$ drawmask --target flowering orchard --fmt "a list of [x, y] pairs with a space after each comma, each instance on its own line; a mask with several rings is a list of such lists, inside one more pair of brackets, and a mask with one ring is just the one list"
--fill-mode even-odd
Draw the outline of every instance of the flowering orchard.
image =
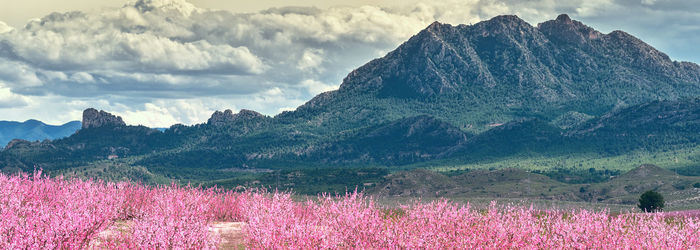
[[[244, 222], [243, 233], [245, 247], [257, 249], [311, 249], [325, 248], [400, 249], [427, 248], [470, 249], [537, 249], [563, 248], [578, 249], [604, 248], [643, 249], [700, 249], [700, 223], [696, 213], [660, 214], [633, 214], [611, 215], [602, 212], [578, 211], [545, 211], [522, 207], [492, 205], [489, 209], [479, 210], [446, 201], [415, 203], [393, 208], [386, 208], [375, 204], [372, 199], [356, 193], [340, 197], [322, 196], [312, 201], [295, 202], [288, 193], [243, 192], [171, 186], [149, 187], [124, 183], [115, 184], [96, 181], [69, 180], [41, 177], [40, 173], [33, 176], [0, 176], [0, 249], [80, 249], [87, 248], [204, 249], [219, 248], [221, 240], [209, 230], [211, 223], [225, 221]], [[130, 225], [111, 237], [99, 239], [101, 233], [117, 223]]]

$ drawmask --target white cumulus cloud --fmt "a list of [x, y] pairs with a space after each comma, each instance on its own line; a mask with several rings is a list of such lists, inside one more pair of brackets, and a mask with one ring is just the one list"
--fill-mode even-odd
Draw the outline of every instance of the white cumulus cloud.
[[9, 32], [13, 30], [14, 30], [14, 28], [8, 25], [4, 22], [0, 21], [0, 33], [4, 33]]
[[0, 108], [19, 108], [27, 106], [31, 101], [29, 98], [14, 93], [8, 88], [4, 87], [0, 84]]

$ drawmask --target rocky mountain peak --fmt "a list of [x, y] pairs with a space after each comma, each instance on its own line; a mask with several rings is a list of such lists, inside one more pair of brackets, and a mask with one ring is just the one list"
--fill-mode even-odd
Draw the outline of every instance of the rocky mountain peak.
[[573, 23], [571, 18], [566, 14], [560, 14], [555, 20], [558, 22], [567, 23], [572, 24]]
[[208, 118], [207, 124], [217, 126], [223, 125], [233, 120], [233, 111], [229, 109], [228, 109], [224, 111], [215, 111], [209, 119]]
[[453, 28], [453, 26], [449, 24], [444, 24], [437, 21], [435, 21], [426, 28], [425, 27], [424, 32], [427, 32], [432, 33], [439, 36], [440, 35], [447, 32], [448, 33], [452, 31], [451, 28]]
[[245, 120], [257, 118], [263, 118], [266, 116], [262, 114], [252, 110], [242, 109], [238, 112], [240, 113], [235, 114], [234, 117], [236, 119], [245, 119]]
[[538, 24], [538, 29], [551, 41], [566, 44], [571, 44], [579, 46], [586, 43], [591, 40], [598, 39], [604, 35], [596, 30], [578, 21], [572, 20], [567, 14], [560, 14], [555, 20], [551, 20], [540, 24]]
[[109, 113], [102, 110], [99, 111], [93, 108], [90, 108], [83, 111], [82, 126], [83, 129], [92, 128], [105, 127], [109, 127], [126, 126], [125, 122], [123, 121], [121, 117], [113, 115]]
[[441, 22], [435, 21], [429, 25], [426, 29], [427, 30], [439, 30], [441, 25], [443, 24], [439, 23]]
[[258, 118], [265, 118], [266, 116], [259, 113], [255, 111], [244, 109], [240, 110], [239, 112], [234, 114], [232, 110], [228, 109], [222, 112], [220, 111], [215, 111], [210, 118], [207, 123], [207, 124], [215, 126], [222, 126], [233, 122], [238, 121], [252, 120]]
[[500, 15], [502, 16], [497, 16], [485, 21], [470, 26], [470, 32], [474, 35], [485, 37], [494, 36], [504, 36], [509, 37], [514, 36], [518, 37], [532, 33], [535, 31], [534, 27], [519, 17], [514, 15]]
[[490, 23], [495, 23], [509, 25], [529, 25], [527, 22], [516, 15], [502, 15], [494, 17], [493, 18], [485, 22]]

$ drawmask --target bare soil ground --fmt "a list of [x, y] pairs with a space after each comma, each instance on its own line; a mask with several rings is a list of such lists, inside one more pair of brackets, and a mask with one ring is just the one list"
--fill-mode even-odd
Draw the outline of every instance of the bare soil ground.
[[245, 249], [244, 241], [244, 237], [242, 229], [245, 223], [241, 222], [215, 222], [210, 225], [209, 229], [211, 234], [220, 237], [221, 241], [220, 245], [220, 249]]

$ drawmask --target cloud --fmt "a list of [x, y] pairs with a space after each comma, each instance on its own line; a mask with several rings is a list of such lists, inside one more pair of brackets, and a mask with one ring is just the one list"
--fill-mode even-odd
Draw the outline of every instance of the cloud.
[[[243, 46], [234, 47], [227, 44], [212, 44], [205, 40], [197, 39], [190, 41], [181, 41], [181, 36], [188, 36], [192, 33], [183, 27], [169, 23], [170, 16], [165, 15], [173, 11], [158, 11], [138, 12], [132, 7], [125, 7], [114, 13], [92, 16], [79, 12], [55, 13], [41, 19], [32, 21], [21, 30], [4, 36], [4, 42], [10, 46], [12, 55], [20, 61], [39, 69], [59, 71], [78, 70], [88, 71], [107, 70], [146, 73], [169, 73], [173, 74], [194, 73], [203, 73], [233, 75], [258, 74], [264, 72], [264, 66], [260, 59]], [[171, 16], [185, 20], [186, 16]]]
[[[316, 81], [337, 84], [346, 72], [372, 58], [376, 51], [393, 47], [435, 19], [423, 9], [405, 12], [395, 12], [376, 7], [318, 9], [310, 8], [280, 8], [252, 14], [236, 14], [229, 12], [200, 9], [183, 0], [163, 0], [159, 1], [136, 1], [118, 9], [95, 13], [74, 12], [56, 13], [29, 22], [23, 28], [0, 34], [0, 62], [7, 65], [0, 75], [16, 92], [31, 95], [58, 95], [81, 98], [110, 95], [151, 96], [158, 98], [185, 98], [217, 96], [223, 93], [244, 95], [264, 92], [274, 87], [298, 89], [302, 79], [312, 78]], [[318, 93], [302, 93], [306, 99]]]
[[0, 87], [0, 108], [19, 108], [27, 106], [30, 102], [30, 99], [26, 97], [12, 93], [10, 89], [2, 86], [1, 84]]
[[39, 77], [36, 70], [30, 66], [20, 63], [13, 62], [0, 57], [0, 80], [10, 84], [14, 86], [29, 88], [40, 86], [44, 83]]
[[169, 100], [167, 101], [157, 101], [154, 103], [147, 103], [143, 105], [143, 109], [135, 110], [126, 107], [128, 110], [121, 112], [115, 112], [122, 116], [131, 124], [140, 124], [158, 127], [168, 127], [173, 124], [182, 123], [190, 124], [191, 123], [197, 123], [207, 119], [213, 111], [203, 103], [197, 100]]
[[324, 51], [320, 49], [306, 49], [302, 55], [298, 63], [297, 68], [302, 71], [307, 71], [317, 69], [322, 65], [323, 61]]
[[0, 116], [21, 120], [35, 118], [50, 121], [79, 118], [81, 109], [92, 107], [113, 111], [123, 116], [128, 123], [164, 127], [175, 122], [189, 124], [204, 122], [213, 110], [247, 108], [271, 115], [301, 104], [319, 93], [335, 89], [351, 70], [391, 50], [436, 20], [454, 24], [471, 24], [502, 14], [516, 14], [533, 24], [553, 18], [560, 13], [569, 13], [574, 17], [603, 30], [624, 29], [683, 59], [689, 60], [700, 52], [695, 44], [700, 43], [697, 7], [676, 0], [656, 1], [624, 0], [573, 0], [563, 1], [541, 0], [524, 1], [508, 0], [456, 0], [412, 1], [393, 6], [334, 7], [323, 9], [304, 7], [281, 7], [254, 13], [237, 13], [199, 8], [183, 0], [139, 0], [117, 8], [91, 12], [54, 13], [29, 22], [23, 27], [13, 28], [0, 21], [0, 82], [4, 83], [3, 95], [27, 101], [21, 112], [0, 105]]
[[189, 16], [195, 13], [203, 12], [202, 10], [194, 6], [194, 5], [183, 0], [139, 0], [133, 4], [134, 8], [138, 9], [142, 11], [153, 11], [174, 12], [184, 16]]
[[339, 89], [334, 85], [330, 84], [326, 84], [312, 79], [308, 79], [301, 82], [301, 86], [302, 86], [312, 93], [320, 93], [334, 90]]
[[614, 4], [612, 0], [587, 0], [582, 2], [582, 3], [579, 7], [575, 9], [577, 15], [583, 17], [592, 16], [598, 14], [602, 10], [609, 8]]
[[9, 32], [13, 30], [14, 30], [14, 28], [1, 21], [0, 22], [0, 33], [4, 33]]

